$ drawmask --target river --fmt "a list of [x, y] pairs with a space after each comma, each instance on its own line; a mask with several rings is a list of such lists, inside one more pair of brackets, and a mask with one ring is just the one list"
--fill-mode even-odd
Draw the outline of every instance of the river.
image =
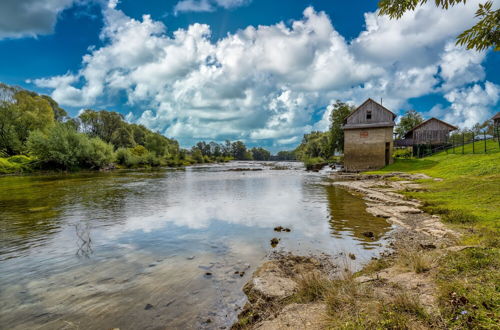
[[[354, 253], [356, 257], [351, 266], [355, 269], [385, 248], [391, 227], [385, 220], [366, 214], [364, 201], [340, 188], [322, 184], [329, 180], [322, 174], [305, 172], [299, 163], [247, 162], [233, 162], [226, 164], [196, 166], [178, 170], [156, 170], [93, 172], [0, 177], [0, 329], [190, 329], [230, 327], [246, 299], [241, 289], [256, 268], [273, 251], [287, 251], [302, 255], [325, 253], [339, 258], [343, 254]], [[289, 227], [291, 232], [274, 232], [274, 226]], [[275, 236], [281, 240], [276, 248], [271, 247], [270, 240]], [[366, 238], [362, 232], [373, 231], [375, 238]]]

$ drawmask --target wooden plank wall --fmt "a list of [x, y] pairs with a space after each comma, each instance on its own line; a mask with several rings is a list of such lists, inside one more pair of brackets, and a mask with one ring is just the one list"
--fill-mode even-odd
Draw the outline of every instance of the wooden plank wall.
[[[376, 123], [391, 122], [393, 121], [392, 114], [384, 109], [379, 105], [372, 101], [367, 102], [347, 119], [347, 124], [363, 124]], [[372, 110], [372, 116], [371, 120], [366, 120], [366, 115], [368, 110]]]
[[436, 120], [431, 120], [427, 122], [427, 123], [413, 131], [413, 138], [414, 144], [428, 144], [426, 143], [437, 144], [445, 143], [448, 141], [448, 137], [450, 129], [448, 126]]

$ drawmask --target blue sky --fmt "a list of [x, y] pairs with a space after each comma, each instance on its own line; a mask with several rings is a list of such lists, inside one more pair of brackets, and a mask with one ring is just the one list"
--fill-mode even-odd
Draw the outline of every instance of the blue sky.
[[121, 0], [45, 0], [3, 0], [0, 4], [0, 81], [20, 86], [50, 95], [74, 116], [83, 108], [118, 110], [131, 122], [141, 123], [170, 137], [177, 138], [185, 147], [199, 140], [242, 139], [250, 146], [260, 145], [276, 150], [293, 148], [307, 131], [327, 129], [330, 105], [338, 99], [358, 105], [368, 97], [378, 100], [398, 114], [414, 108], [428, 117], [435, 116], [462, 127], [486, 120], [498, 110], [500, 87], [500, 56], [491, 50], [483, 52], [468, 51], [453, 44], [456, 35], [473, 24], [478, 1], [469, 1], [446, 12], [427, 4], [397, 21], [376, 15], [376, 1], [311, 0], [307, 1], [223, 0]]

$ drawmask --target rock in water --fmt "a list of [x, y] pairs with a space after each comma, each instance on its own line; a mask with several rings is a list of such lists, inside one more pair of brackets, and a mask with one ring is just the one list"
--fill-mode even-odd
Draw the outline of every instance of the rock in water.
[[281, 239], [276, 238], [272, 238], [271, 241], [271, 246], [274, 248], [277, 246], [280, 240]]
[[363, 232], [362, 235], [368, 238], [374, 238], [375, 236], [373, 232], [369, 231], [365, 232]]

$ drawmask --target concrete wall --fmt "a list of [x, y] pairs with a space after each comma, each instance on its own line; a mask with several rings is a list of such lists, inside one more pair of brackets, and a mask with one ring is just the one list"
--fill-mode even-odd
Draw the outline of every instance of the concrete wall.
[[392, 154], [393, 144], [393, 127], [384, 127], [382, 128], [356, 129], [349, 129], [344, 131], [344, 166], [349, 171], [358, 171], [383, 168], [386, 164], [385, 155], [385, 148], [386, 142], [390, 142], [389, 151], [389, 164], [393, 162]]

